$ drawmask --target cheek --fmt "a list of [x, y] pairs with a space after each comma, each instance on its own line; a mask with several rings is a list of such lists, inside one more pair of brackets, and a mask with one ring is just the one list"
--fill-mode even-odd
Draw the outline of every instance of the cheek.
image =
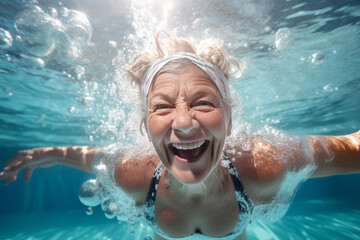
[[149, 131], [152, 137], [156, 137], [164, 135], [167, 131], [169, 127], [171, 124], [171, 122], [169, 118], [165, 116], [149, 116], [148, 122], [149, 124]]
[[223, 135], [225, 131], [225, 121], [224, 116], [221, 111], [217, 110], [212, 111], [207, 113], [200, 113], [196, 114], [196, 116], [201, 124], [205, 127], [211, 132], [216, 135]]

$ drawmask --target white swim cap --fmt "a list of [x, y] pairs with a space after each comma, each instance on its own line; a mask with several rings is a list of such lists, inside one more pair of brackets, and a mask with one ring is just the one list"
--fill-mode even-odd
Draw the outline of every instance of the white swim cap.
[[221, 70], [217, 67], [204, 59], [194, 54], [185, 52], [181, 52], [168, 56], [167, 56], [158, 60], [149, 68], [145, 74], [143, 82], [141, 89], [142, 99], [143, 106], [145, 111], [147, 110], [148, 96], [152, 82], [157, 73], [168, 63], [174, 60], [181, 59], [187, 59], [204, 71], [208, 76], [216, 85], [221, 95], [226, 102], [230, 102], [231, 97], [230, 92], [229, 85], [228, 81]]

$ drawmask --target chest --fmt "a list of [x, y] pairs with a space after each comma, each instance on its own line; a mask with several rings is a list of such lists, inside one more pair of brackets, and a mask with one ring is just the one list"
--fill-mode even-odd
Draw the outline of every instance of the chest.
[[225, 236], [233, 231], [238, 222], [239, 214], [238, 204], [236, 198], [235, 193], [233, 188], [225, 192], [221, 192], [208, 195], [205, 197], [200, 194], [187, 195], [185, 196], [178, 192], [173, 192], [160, 184], [157, 195], [155, 205], [155, 217], [157, 224], [161, 230], [169, 236], [178, 237], [182, 237], [191, 235], [195, 233], [201, 233], [208, 236], [217, 237]]

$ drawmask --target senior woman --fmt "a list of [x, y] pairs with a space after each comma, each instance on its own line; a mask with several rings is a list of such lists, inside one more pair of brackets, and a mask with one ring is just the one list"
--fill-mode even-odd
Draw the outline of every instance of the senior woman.
[[[255, 209], [259, 206], [267, 206], [277, 200], [279, 193], [289, 171], [296, 172], [306, 168], [310, 169], [307, 177], [319, 177], [337, 174], [360, 172], [360, 132], [344, 136], [310, 136], [289, 141], [278, 139], [272, 141], [259, 135], [246, 136], [232, 133], [232, 104], [228, 81], [230, 74], [230, 67], [228, 57], [218, 44], [212, 44], [198, 51], [192, 43], [167, 33], [168, 43], [162, 43], [158, 32], [155, 41], [156, 45], [154, 50], [138, 54], [130, 67], [125, 70], [130, 80], [139, 86], [144, 114], [143, 124], [157, 154], [149, 154], [146, 150], [139, 152], [128, 150], [121, 150], [117, 157], [117, 163], [113, 171], [115, 183], [130, 195], [139, 206], [143, 206], [145, 219], [154, 230], [155, 239], [171, 239], [175, 238], [198, 239], [218, 238], [225, 239], [246, 239], [246, 227], [252, 221], [262, 216]], [[25, 180], [28, 181], [35, 167], [46, 167], [56, 164], [66, 165], [91, 172], [93, 162], [99, 152], [99, 148], [85, 147], [52, 147], [34, 149], [21, 151], [8, 162], [0, 175], [6, 184], [16, 180], [18, 171], [25, 168]], [[271, 209], [261, 211], [263, 216]]]

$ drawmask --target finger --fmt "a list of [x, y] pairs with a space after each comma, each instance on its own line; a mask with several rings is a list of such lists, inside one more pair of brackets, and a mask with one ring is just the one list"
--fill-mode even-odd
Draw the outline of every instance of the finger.
[[0, 174], [0, 178], [6, 178], [7, 176], [17, 174], [17, 173], [21, 168], [20, 166], [20, 168], [17, 166], [6, 166]]
[[3, 178], [5, 179], [4, 184], [5, 185], [7, 185], [14, 181], [16, 181], [18, 172], [14, 172], [16, 173], [6, 174]]
[[3, 169], [7, 172], [16, 172], [20, 170], [25, 167], [26, 167], [25, 165], [25, 161], [21, 160], [19, 160], [19, 161], [13, 164], [14, 165], [9, 165]]
[[25, 167], [24, 164], [30, 160], [33, 153], [33, 151], [31, 150], [24, 150], [20, 151], [6, 163], [6, 166], [12, 168], [10, 169], [14, 171], [16, 170], [20, 170], [20, 169]]
[[11, 178], [9, 177], [5, 179], [4, 184], [5, 185], [9, 185], [11, 182]]
[[27, 182], [29, 181], [33, 172], [35, 168], [29, 167], [28, 166], [25, 170], [24, 175], [24, 181]]
[[5, 167], [1, 173], [0, 174], [0, 178], [6, 178], [10, 175], [13, 175], [13, 172], [10, 167]]
[[17, 152], [15, 156], [10, 159], [7, 163], [7, 165], [12, 165], [16, 164], [19, 160], [22, 160], [26, 158], [27, 154], [27, 150], [23, 150], [18, 152]]

